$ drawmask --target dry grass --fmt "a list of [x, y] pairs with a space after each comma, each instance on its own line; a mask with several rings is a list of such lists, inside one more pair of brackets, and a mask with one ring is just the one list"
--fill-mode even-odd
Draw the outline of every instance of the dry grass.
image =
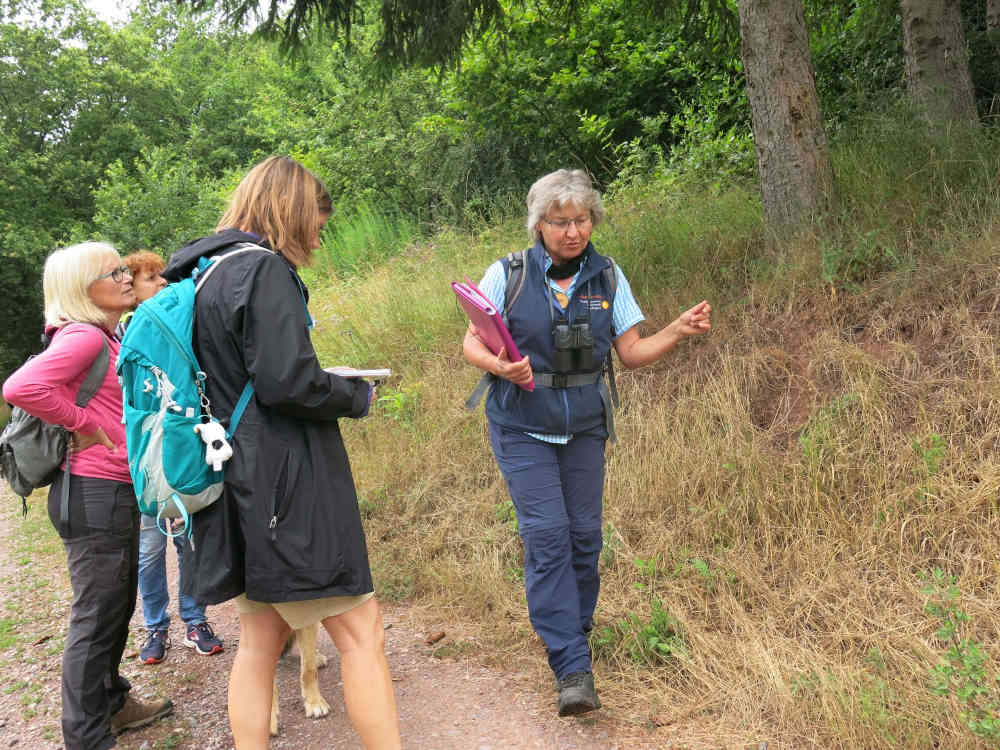
[[[605, 497], [606, 542], [594, 645], [601, 696], [608, 711], [626, 721], [659, 726], [676, 746], [818, 748], [986, 748], [964, 724], [958, 699], [932, 693], [930, 671], [946, 648], [934, 635], [940, 623], [925, 611], [924, 577], [937, 568], [955, 577], [968, 618], [961, 635], [984, 646], [991, 676], [1000, 664], [1000, 511], [996, 502], [1000, 485], [1000, 354], [997, 349], [1000, 255], [989, 238], [994, 223], [984, 208], [975, 225], [936, 228], [937, 253], [916, 239], [908, 262], [847, 289], [826, 284], [817, 271], [824, 252], [820, 238], [800, 238], [794, 247], [770, 245], [751, 232], [700, 232], [694, 240], [703, 254], [696, 263], [678, 247], [659, 247], [675, 268], [637, 262], [668, 284], [651, 291], [647, 282], [635, 284], [651, 326], [664, 324], [686, 306], [707, 295], [717, 306], [713, 333], [654, 366], [618, 377], [624, 404], [617, 417], [619, 443], [609, 451]], [[380, 417], [345, 426], [367, 525], [380, 595], [405, 599], [436, 622], [449, 622], [481, 660], [522, 671], [543, 687], [550, 679], [540, 643], [529, 627], [522, 586], [521, 551], [505, 488], [489, 450], [484, 416], [462, 407], [478, 376], [460, 357], [463, 323], [446, 282], [480, 274], [491, 259], [524, 244], [516, 227], [474, 237], [443, 237], [435, 248], [414, 249], [370, 278], [314, 289], [313, 308], [323, 305], [317, 341], [328, 363], [392, 367], [399, 377], [381, 390]], [[646, 213], [630, 203], [604, 241], [632, 277], [632, 237]], [[648, 646], [652, 634], [668, 653]]]

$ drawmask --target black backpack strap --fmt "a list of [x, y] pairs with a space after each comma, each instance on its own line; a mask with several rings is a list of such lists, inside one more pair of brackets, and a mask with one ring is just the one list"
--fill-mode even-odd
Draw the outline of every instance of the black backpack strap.
[[[109, 349], [106, 337], [102, 334], [102, 348], [91, 365], [87, 375], [78, 390], [75, 404], [83, 409], [94, 396], [105, 380], [109, 363]], [[71, 457], [72, 433], [67, 436], [67, 449], [60, 495], [60, 531], [68, 537], [70, 531], [69, 526], [70, 463]]]
[[76, 405], [82, 408], [86, 406], [102, 385], [106, 376], [109, 363], [109, 346], [105, 337], [102, 343], [102, 348], [93, 362], [85, 379], [81, 384], [76, 397]]
[[527, 266], [525, 262], [525, 251], [521, 250], [507, 255], [507, 268], [505, 294], [505, 304], [503, 314], [504, 322], [508, 324], [508, 315], [510, 310], [519, 297], [523, 289], [527, 275]]
[[[612, 351], [609, 349], [604, 365], [604, 370], [607, 380], [607, 385], [602, 383], [601, 388], [602, 398], [605, 402], [605, 409], [608, 416], [607, 420], [610, 440], [613, 444], [617, 441], [613, 426], [612, 410], [619, 407], [620, 401], [614, 374]], [[613, 306], [618, 284], [617, 266], [612, 257], [608, 256], [608, 263], [602, 271], [605, 287], [609, 296], [609, 302], [613, 311]], [[615, 330], [612, 316], [611, 333], [613, 340], [615, 336]]]

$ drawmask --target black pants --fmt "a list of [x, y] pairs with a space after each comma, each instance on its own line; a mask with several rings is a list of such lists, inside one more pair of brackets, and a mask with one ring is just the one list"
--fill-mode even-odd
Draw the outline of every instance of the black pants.
[[[73, 597], [62, 665], [62, 728], [66, 750], [104, 750], [116, 744], [110, 725], [110, 717], [123, 706], [131, 685], [118, 671], [128, 636], [129, 625], [137, 599], [139, 520], [137, 501], [131, 484], [110, 480], [70, 475], [69, 530], [60, 531], [66, 551]], [[60, 529], [60, 493], [63, 480], [61, 476], [50, 488], [48, 504], [49, 516], [56, 529]]]

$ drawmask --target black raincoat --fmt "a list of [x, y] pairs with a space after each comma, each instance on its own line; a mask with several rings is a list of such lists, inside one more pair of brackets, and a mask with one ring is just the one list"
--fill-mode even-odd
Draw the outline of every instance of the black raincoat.
[[[307, 331], [306, 290], [293, 267], [281, 254], [252, 251], [229, 258], [213, 271], [196, 297], [194, 349], [207, 378], [206, 389], [213, 414], [225, 424], [249, 378], [255, 391], [232, 439], [233, 457], [225, 464], [225, 491], [219, 500], [193, 516], [193, 548], [185, 551], [181, 587], [203, 605], [219, 603], [245, 592], [251, 600], [276, 603], [339, 595], [359, 595], [373, 590], [366, 545], [352, 475], [337, 420], [342, 417], [358, 417], [367, 413], [370, 387], [365, 381], [345, 379], [322, 370]], [[226, 230], [188, 244], [173, 255], [163, 275], [172, 282], [189, 275], [199, 258], [221, 254], [238, 241], [265, 245], [255, 237], [235, 230]]]

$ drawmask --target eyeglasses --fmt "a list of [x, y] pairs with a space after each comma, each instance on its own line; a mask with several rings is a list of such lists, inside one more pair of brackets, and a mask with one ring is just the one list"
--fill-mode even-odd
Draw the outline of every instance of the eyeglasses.
[[551, 220], [543, 218], [543, 221], [557, 230], [564, 232], [568, 230], [570, 224], [574, 224], [578, 230], [583, 230], [586, 226], [590, 224], [592, 220], [589, 215], [585, 217], [579, 217], [571, 219], [561, 219]]
[[109, 277], [116, 283], [121, 282], [125, 274], [132, 276], [132, 273], [128, 266], [121, 265], [106, 273], [99, 276], [95, 279], [95, 282]]

